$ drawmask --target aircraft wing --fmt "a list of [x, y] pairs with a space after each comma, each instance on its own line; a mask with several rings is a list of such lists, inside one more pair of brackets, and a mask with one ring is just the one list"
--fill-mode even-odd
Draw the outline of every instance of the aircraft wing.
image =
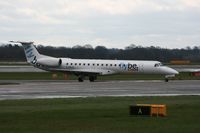
[[92, 74], [99, 75], [103, 75], [114, 74], [117, 72], [109, 70], [95, 69], [53, 69], [50, 71], [58, 71], [71, 73], [78, 74], [83, 74], [88, 75]]
[[200, 72], [200, 65], [171, 65], [171, 67], [179, 72]]
[[200, 69], [196, 68], [198, 69], [194, 68], [185, 68], [181, 69], [175, 69], [179, 72], [200, 72]]
[[[93, 74], [102, 75], [102, 72], [98, 70], [94, 70], [84, 69], [76, 69], [74, 70], [67, 70], [68, 72], [75, 73], [88, 74]], [[66, 70], [65, 69], [65, 71], [66, 71]]]

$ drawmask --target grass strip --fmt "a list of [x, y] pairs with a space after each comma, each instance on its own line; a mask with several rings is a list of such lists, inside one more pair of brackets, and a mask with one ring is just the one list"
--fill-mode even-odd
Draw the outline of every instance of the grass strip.
[[[144, 132], [153, 133], [189, 133], [195, 133], [200, 131], [200, 113], [200, 96], [178, 96], [174, 97], [108, 97], [86, 98], [60, 99], [51, 99], [29, 100], [10, 100], [0, 101], [0, 133], [36, 133], [83, 133], [134, 133], [132, 132], [141, 133], [146, 133]], [[167, 112], [168, 116], [163, 118], [161, 117], [129, 117], [129, 106], [136, 103], [165, 104], [167, 105]]]

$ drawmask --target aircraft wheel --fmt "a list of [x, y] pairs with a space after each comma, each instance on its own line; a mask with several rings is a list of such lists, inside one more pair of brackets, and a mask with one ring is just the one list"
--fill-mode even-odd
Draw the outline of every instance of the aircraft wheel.
[[78, 80], [79, 82], [83, 82], [84, 81], [82, 77], [79, 77]]
[[169, 82], [169, 79], [167, 78], [165, 78], [165, 82]]
[[90, 82], [94, 82], [95, 78], [95, 76], [89, 76], [89, 80]]

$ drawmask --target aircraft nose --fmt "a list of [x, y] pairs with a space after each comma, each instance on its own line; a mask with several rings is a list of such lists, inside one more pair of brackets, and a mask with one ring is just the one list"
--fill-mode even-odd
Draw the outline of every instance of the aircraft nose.
[[175, 75], [180, 73], [174, 69], [173, 69], [169, 67], [164, 67], [163, 71], [167, 74], [171, 75]]
[[176, 70], [171, 68], [171, 72], [175, 74], [175, 75], [180, 73]]

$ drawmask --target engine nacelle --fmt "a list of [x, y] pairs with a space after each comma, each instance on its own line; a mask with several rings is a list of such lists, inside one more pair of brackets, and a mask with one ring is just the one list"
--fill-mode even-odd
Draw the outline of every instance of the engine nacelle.
[[62, 59], [56, 58], [40, 58], [42, 59], [38, 59], [37, 62], [38, 64], [51, 67], [56, 67], [61, 66], [62, 62]]

